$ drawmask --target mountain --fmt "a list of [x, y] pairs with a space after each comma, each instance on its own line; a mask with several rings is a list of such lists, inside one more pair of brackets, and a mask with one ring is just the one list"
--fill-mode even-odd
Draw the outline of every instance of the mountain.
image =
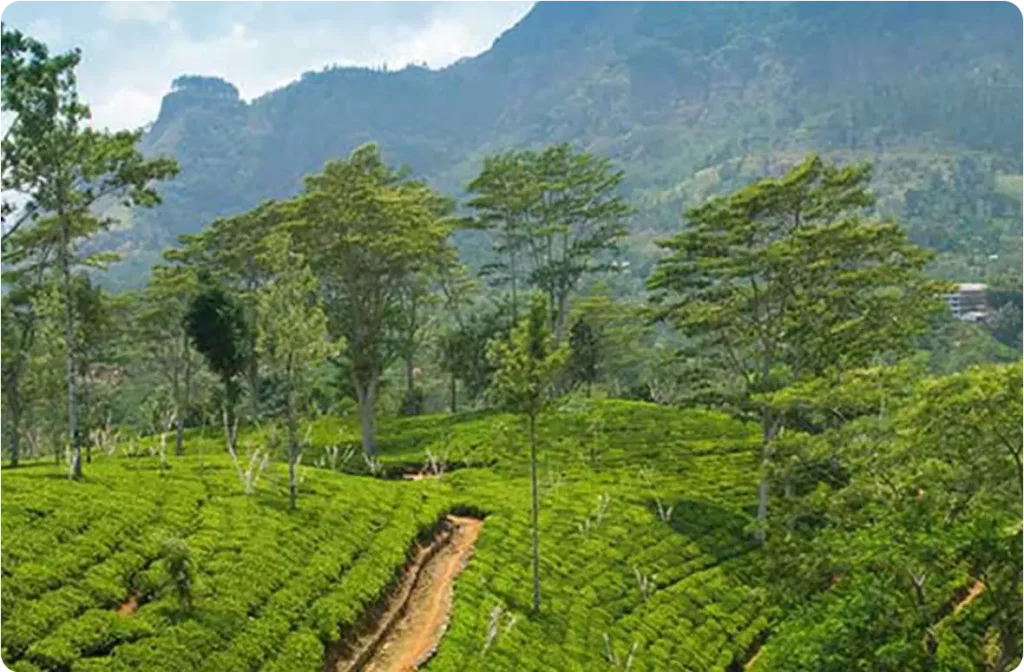
[[[145, 152], [175, 155], [183, 172], [161, 189], [166, 203], [152, 211], [135, 213], [124, 228], [108, 234], [102, 244], [120, 249], [130, 259], [113, 270], [117, 283], [138, 284], [143, 270], [178, 234], [198, 231], [214, 218], [246, 210], [265, 199], [291, 196], [301, 188], [302, 177], [366, 141], [379, 142], [388, 161], [407, 164], [437, 187], [458, 197], [487, 152], [562, 141], [611, 157], [627, 172], [626, 193], [638, 209], [629, 250], [639, 276], [653, 257], [651, 241], [678, 224], [683, 205], [781, 169], [812, 149], [843, 160], [875, 160], [879, 210], [903, 215], [907, 192], [948, 177], [963, 160], [992, 185], [993, 213], [1012, 217], [1019, 209], [1019, 195], [995, 188], [1022, 171], [1022, 16], [1012, 4], [990, 2], [790, 3], [693, 2], [605, 3], [539, 3], [486, 52], [437, 71], [411, 66], [399, 71], [328, 67], [246, 103], [229, 82], [192, 75], [175, 80], [142, 144]], [[481, 255], [479, 237], [464, 241], [469, 258]]]

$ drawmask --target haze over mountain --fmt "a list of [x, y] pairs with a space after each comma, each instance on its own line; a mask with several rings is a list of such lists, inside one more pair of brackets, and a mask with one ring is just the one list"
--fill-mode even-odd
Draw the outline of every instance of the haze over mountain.
[[[436, 71], [414, 66], [395, 72], [357, 68], [333, 68], [303, 74], [298, 81], [246, 103], [228, 81], [192, 76], [176, 79], [142, 145], [148, 154], [170, 154], [180, 161], [181, 175], [161, 188], [166, 203], [107, 235], [102, 244], [120, 249], [128, 260], [113, 269], [117, 284], [142, 284], [144, 270], [179, 234], [196, 232], [217, 217], [242, 212], [264, 200], [292, 195], [300, 189], [303, 177], [365, 142], [379, 142], [389, 162], [406, 163], [440, 189], [458, 197], [488, 152], [564, 141], [611, 158], [626, 171], [626, 195], [639, 210], [633, 220], [629, 254], [640, 278], [653, 256], [652, 241], [679, 224], [680, 209], [713, 193], [780, 170], [813, 149], [845, 159], [873, 159], [880, 210], [900, 215], [909, 212], [905, 194], [951, 174], [954, 165], [965, 160], [985, 185], [989, 218], [1014, 218], [1019, 207], [1019, 183], [1010, 178], [1022, 171], [1022, 14], [1010, 3], [540, 3], [484, 53]], [[1005, 247], [1005, 235], [1020, 237], [1019, 220], [982, 247]], [[992, 194], [1007, 180], [1017, 199]], [[471, 262], [478, 253], [472, 240], [464, 242]], [[967, 199], [967, 187], [952, 189]]]

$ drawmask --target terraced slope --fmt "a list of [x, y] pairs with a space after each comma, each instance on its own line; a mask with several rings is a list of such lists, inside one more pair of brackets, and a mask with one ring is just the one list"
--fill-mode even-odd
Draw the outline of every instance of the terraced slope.
[[[589, 670], [610, 665], [635, 670], [675, 669], [724, 670], [742, 660], [772, 618], [754, 585], [759, 555], [746, 542], [756, 486], [755, 429], [713, 413], [671, 410], [638, 403], [602, 402], [567, 406], [542, 419], [541, 472], [542, 613], [529, 614], [529, 485], [520, 423], [513, 417], [422, 418], [383, 425], [384, 461], [396, 469], [422, 462], [427, 448], [461, 467], [436, 480], [386, 480], [303, 466], [299, 512], [287, 512], [283, 466], [273, 464], [250, 497], [245, 495], [227, 460], [210, 454], [172, 458], [164, 476], [155, 457], [103, 457], [92, 465], [85, 483], [67, 483], [57, 467], [43, 464], [3, 473], [2, 641], [4, 661], [15, 670], [320, 670], [336, 641], [367, 628], [411, 554], [415, 538], [426, 539], [446, 512], [471, 509], [487, 517], [470, 561], [456, 580], [451, 621], [427, 670]], [[168, 535], [187, 540], [197, 567], [192, 611], [182, 611], [171, 589], [159, 548]], [[314, 432], [313, 460], [344, 422]], [[140, 606], [132, 613], [116, 613], [135, 594]]]
[[[324, 643], [356, 620], [393, 579], [417, 533], [433, 524], [443, 513], [443, 501], [428, 485], [397, 488], [380, 481], [306, 470], [301, 510], [288, 513], [279, 469], [265, 475], [260, 494], [246, 498], [226, 460], [208, 461], [202, 470], [194, 457], [175, 460], [169, 473], [162, 477], [155, 459], [110, 459], [94, 465], [86, 482], [76, 485], [62, 479], [54, 467], [38, 466], [3, 475], [2, 530], [3, 660], [15, 670], [312, 670], [321, 665]], [[192, 612], [184, 613], [170, 589], [159, 549], [167, 536], [186, 540], [197, 568]], [[134, 594], [141, 596], [141, 606], [130, 616], [116, 614], [117, 606]]]

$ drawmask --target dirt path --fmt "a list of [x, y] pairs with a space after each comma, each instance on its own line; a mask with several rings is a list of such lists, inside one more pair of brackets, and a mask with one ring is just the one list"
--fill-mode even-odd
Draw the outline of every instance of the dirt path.
[[752, 668], [761, 655], [763, 651], [763, 647], [759, 647], [752, 657], [744, 664], [743, 669], [748, 670]]
[[335, 668], [337, 672], [409, 672], [415, 670], [433, 654], [447, 626], [455, 578], [461, 572], [469, 558], [483, 525], [483, 520], [448, 515], [446, 529], [431, 546], [420, 551], [423, 564], [415, 563], [402, 581], [394, 599], [379, 622], [379, 626], [353, 654], [339, 660]]
[[131, 615], [137, 610], [141, 602], [140, 596], [136, 593], [132, 593], [128, 600], [118, 606], [116, 613], [120, 615]]
[[973, 601], [984, 591], [985, 587], [982, 581], [978, 580], [974, 584], [964, 598], [956, 604], [953, 610], [953, 614], [956, 614]]

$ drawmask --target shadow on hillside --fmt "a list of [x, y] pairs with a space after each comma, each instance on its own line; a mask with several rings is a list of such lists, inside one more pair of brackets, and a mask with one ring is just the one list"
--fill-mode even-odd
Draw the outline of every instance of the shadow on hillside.
[[[748, 528], [751, 522], [749, 517], [739, 512], [705, 500], [680, 499], [672, 503], [673, 509], [669, 525], [675, 531], [691, 539], [703, 550], [721, 561], [750, 549], [753, 545], [752, 536]], [[656, 506], [652, 504], [650, 508], [657, 515]]]

